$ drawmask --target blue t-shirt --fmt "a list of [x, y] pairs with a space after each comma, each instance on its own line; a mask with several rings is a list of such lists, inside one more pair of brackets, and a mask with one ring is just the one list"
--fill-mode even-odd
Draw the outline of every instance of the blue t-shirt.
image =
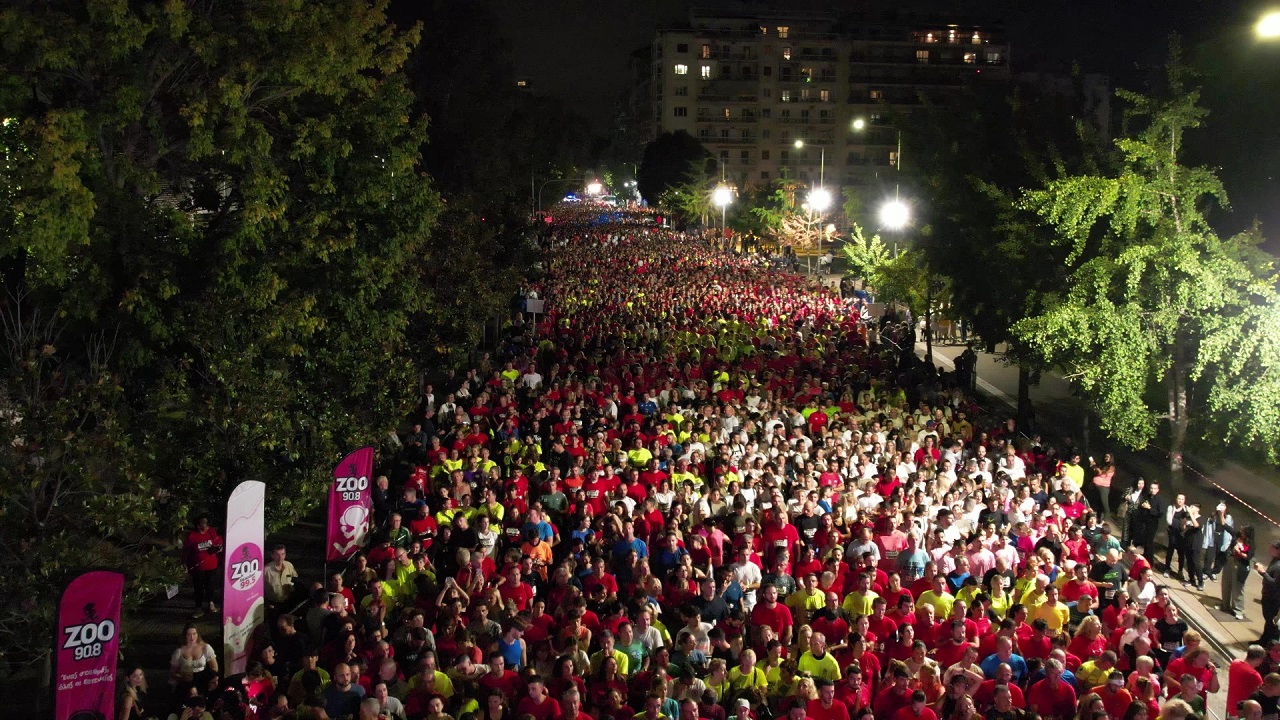
[[[1012, 654], [1007, 663], [1012, 669], [1012, 680], [1016, 683], [1021, 683], [1022, 679], [1026, 677], [1028, 673], [1028, 667], [1024, 659], [1020, 655]], [[993, 653], [983, 660], [980, 665], [985, 677], [989, 679], [995, 679], [998, 666], [1004, 662], [1000, 659], [998, 655]]]

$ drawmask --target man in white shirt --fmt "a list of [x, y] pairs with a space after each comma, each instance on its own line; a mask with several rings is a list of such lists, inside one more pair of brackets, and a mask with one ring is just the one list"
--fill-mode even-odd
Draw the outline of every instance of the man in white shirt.
[[735, 561], [729, 566], [734, 578], [742, 588], [744, 592], [742, 603], [744, 609], [749, 613], [754, 607], [756, 603], [756, 591], [762, 583], [763, 575], [761, 568], [749, 560], [749, 549], [744, 547], [738, 549], [735, 554]]

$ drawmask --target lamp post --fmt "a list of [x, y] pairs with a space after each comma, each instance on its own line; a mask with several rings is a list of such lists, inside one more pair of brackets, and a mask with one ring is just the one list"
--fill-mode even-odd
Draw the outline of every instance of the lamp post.
[[[901, 129], [895, 128], [897, 137], [896, 136], [895, 173], [896, 177], [895, 182], [895, 201], [898, 198], [899, 190], [901, 167], [901, 159], [903, 146]], [[868, 127], [867, 121], [863, 118], [859, 117], [854, 119], [851, 124], [851, 130], [860, 133], [864, 132]]]
[[727, 206], [732, 203], [733, 197], [733, 192], [731, 188], [723, 183], [715, 187], [712, 194], [712, 200], [713, 204], [721, 209], [722, 213], [722, 240], [727, 228], [726, 219]]
[[555, 183], [572, 182], [579, 182], [579, 179], [575, 178], [553, 178], [545, 181], [539, 186], [537, 193], [537, 198], [536, 211], [541, 211], [542, 206], [541, 199], [543, 189], [549, 184]]
[[[825, 153], [825, 146], [817, 146], [820, 150], [820, 176], [818, 184], [820, 187], [824, 185]], [[794, 147], [797, 149], [802, 149], [806, 146], [806, 142], [802, 139], [797, 139], [794, 143]]]

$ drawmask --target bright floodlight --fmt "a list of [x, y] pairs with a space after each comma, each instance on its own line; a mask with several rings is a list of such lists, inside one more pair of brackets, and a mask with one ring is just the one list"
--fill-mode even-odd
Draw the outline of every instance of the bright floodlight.
[[587, 190], [588, 194], [593, 195], [598, 195], [602, 193], [603, 189], [603, 185], [597, 181], [593, 181], [587, 185]]
[[855, 131], [860, 132], [864, 130], [866, 126], [866, 121], [862, 118], [857, 118], [853, 120], [851, 127]]
[[905, 227], [909, 220], [909, 210], [906, 204], [900, 201], [895, 200], [886, 203], [880, 208], [879, 218], [882, 226], [891, 230], [899, 230]]
[[1275, 40], [1280, 39], [1280, 10], [1265, 13], [1258, 22], [1255, 29], [1257, 37], [1264, 40]]
[[797, 139], [794, 143], [794, 148], [800, 149], [804, 147], [805, 143], [802, 139]]
[[832, 198], [830, 191], [824, 188], [820, 187], [812, 190], [808, 195], [808, 204], [816, 211], [820, 213], [825, 211], [831, 206]]
[[714, 190], [712, 196], [713, 204], [717, 207], [723, 208], [731, 204], [733, 197], [732, 189], [725, 185], [718, 185]]

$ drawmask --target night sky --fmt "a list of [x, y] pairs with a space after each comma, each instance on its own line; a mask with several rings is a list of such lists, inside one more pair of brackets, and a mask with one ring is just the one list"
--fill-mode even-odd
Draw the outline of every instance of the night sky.
[[[1004, 21], [1016, 70], [1054, 70], [1066, 72], [1076, 63], [1085, 71], [1110, 75], [1113, 87], [1140, 89], [1157, 76], [1166, 57], [1169, 33], [1179, 32], [1191, 58], [1214, 74], [1205, 78], [1204, 102], [1212, 112], [1207, 131], [1190, 159], [1221, 168], [1236, 210], [1222, 229], [1232, 233], [1256, 217], [1263, 218], [1268, 237], [1280, 241], [1280, 66], [1280, 43], [1261, 48], [1251, 41], [1251, 26], [1267, 3], [1256, 0], [980, 0], [941, 2], [900, 0], [890, 7], [943, 8]], [[695, 3], [666, 0], [494, 0], [505, 25], [497, 30], [512, 39], [516, 71], [530, 78], [535, 91], [560, 98], [591, 121], [603, 133], [617, 101], [629, 86], [628, 58], [632, 51], [651, 42], [657, 29], [684, 23], [692, 7], [741, 11], [760, 8], [828, 10], [848, 4], [799, 0], [769, 3], [746, 3], [735, 0], [706, 0]], [[876, 3], [859, 0], [857, 8], [873, 7]]]

